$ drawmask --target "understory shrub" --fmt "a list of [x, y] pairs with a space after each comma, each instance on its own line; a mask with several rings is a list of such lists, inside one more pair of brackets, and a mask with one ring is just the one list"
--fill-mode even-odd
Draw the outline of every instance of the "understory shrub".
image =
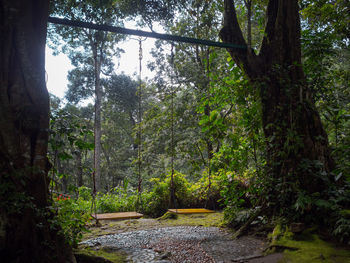
[[220, 177], [218, 173], [213, 173], [210, 177], [210, 188], [209, 185], [209, 178], [206, 170], [202, 175], [199, 181], [191, 185], [190, 188], [191, 195], [192, 197], [190, 201], [190, 207], [205, 207], [216, 210], [223, 205], [222, 199], [220, 193]]
[[[168, 174], [163, 182], [158, 178], [152, 178], [151, 181], [154, 185], [151, 191], [147, 193], [143, 193], [142, 197], [143, 201], [143, 212], [148, 215], [154, 217], [158, 217], [162, 215], [166, 212], [170, 205], [171, 183], [171, 174]], [[190, 206], [192, 197], [190, 190], [190, 184], [187, 180], [185, 175], [180, 173], [176, 171], [174, 175], [175, 206], [178, 207], [185, 208]]]
[[249, 209], [258, 205], [257, 200], [258, 193], [259, 189], [257, 186], [256, 174], [255, 171], [246, 170], [244, 174], [240, 176], [233, 172], [220, 171], [220, 182], [221, 188], [220, 193], [222, 197], [222, 201], [224, 208], [224, 218], [227, 224], [234, 225], [238, 222], [236, 217], [240, 214], [239, 211]]
[[135, 192], [127, 193], [127, 191], [123, 188], [116, 187], [110, 192], [104, 193], [106, 194], [100, 193], [99, 192], [96, 198], [96, 202], [97, 212], [99, 213], [103, 213], [122, 212], [135, 211], [135, 207], [137, 198], [137, 193]]
[[346, 216], [342, 216], [336, 221], [333, 232], [332, 234], [339, 240], [344, 243], [350, 244], [350, 219], [345, 217]]
[[78, 198], [82, 200], [89, 201], [90, 201], [92, 197], [91, 198], [92, 189], [88, 187], [84, 186], [82, 186], [78, 188]]
[[86, 204], [70, 198], [70, 196], [64, 196], [60, 195], [56, 197], [55, 196], [53, 201], [53, 205], [57, 212], [56, 223], [61, 226], [61, 230], [66, 240], [71, 246], [76, 247], [82, 238], [83, 232], [87, 232], [88, 230], [87, 226], [90, 220], [92, 219], [89, 212], [89, 209], [87, 209]]

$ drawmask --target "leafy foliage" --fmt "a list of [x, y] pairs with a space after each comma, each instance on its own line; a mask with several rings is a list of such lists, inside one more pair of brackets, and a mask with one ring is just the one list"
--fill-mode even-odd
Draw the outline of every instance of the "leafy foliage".
[[76, 202], [72, 200], [70, 196], [57, 195], [59, 196], [54, 197], [54, 206], [57, 211], [57, 215], [56, 219], [58, 224], [61, 226], [62, 232], [65, 237], [67, 242], [73, 247], [77, 247], [78, 243], [81, 241], [83, 233], [88, 231], [87, 225], [91, 218], [90, 214], [89, 214], [87, 209], [80, 205], [79, 200]]
[[[84, 170], [89, 171], [88, 165], [83, 165], [81, 157], [83, 153], [88, 154], [94, 147], [93, 140], [93, 136], [89, 122], [85, 117], [84, 109], [79, 109], [71, 105], [68, 105], [64, 108], [60, 108], [58, 104], [56, 109], [52, 108], [51, 114], [50, 127], [49, 149], [48, 156], [53, 165], [50, 172], [51, 178], [51, 191], [55, 190], [57, 192], [63, 190], [65, 193], [68, 189], [69, 184], [68, 182], [73, 180], [72, 175], [67, 171], [75, 171], [75, 173], [81, 177], [78, 181], [82, 181]], [[78, 186], [81, 186], [82, 182], [78, 182]], [[73, 167], [69, 167], [72, 163]]]
[[128, 194], [124, 189], [117, 188], [112, 191], [105, 194], [99, 193], [96, 199], [96, 203], [97, 209], [99, 213], [124, 212], [131, 211], [135, 211], [136, 202], [137, 200], [137, 196], [135, 192], [132, 192], [132, 194]]

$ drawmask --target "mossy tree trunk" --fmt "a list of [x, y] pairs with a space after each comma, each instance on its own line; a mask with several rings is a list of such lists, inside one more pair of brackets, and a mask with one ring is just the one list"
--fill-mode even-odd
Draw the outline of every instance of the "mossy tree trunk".
[[[267, 23], [265, 29], [265, 33], [259, 54], [257, 55], [251, 50], [244, 51], [236, 49], [228, 50], [231, 56], [236, 63], [245, 73], [252, 85], [259, 89], [262, 105], [262, 122], [267, 145], [267, 174], [271, 181], [270, 195], [276, 198], [268, 200], [275, 213], [280, 213], [293, 205], [296, 200], [298, 190], [308, 193], [322, 192], [327, 188], [327, 184], [333, 180], [329, 172], [335, 167], [330, 154], [327, 135], [323, 127], [305, 78], [301, 61], [300, 24], [298, 0], [269, 0], [267, 10]], [[219, 34], [223, 41], [247, 46], [240, 27], [238, 23], [233, 0], [225, 0], [224, 26]]]
[[49, 222], [54, 218], [48, 207], [48, 187], [49, 181], [47, 175], [49, 164], [47, 158], [48, 131], [49, 125], [49, 98], [45, 82], [45, 54], [46, 32], [49, 0], [1, 0], [0, 5], [0, 70], [0, 195], [0, 256], [1, 262], [76, 262], [70, 249]]

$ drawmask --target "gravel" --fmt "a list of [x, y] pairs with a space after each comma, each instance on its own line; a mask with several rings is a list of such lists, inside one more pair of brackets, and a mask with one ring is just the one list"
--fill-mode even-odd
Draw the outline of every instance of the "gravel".
[[215, 227], [209, 227], [178, 226], [174, 227], [167, 227], [135, 231], [109, 235], [102, 236], [82, 242], [81, 244], [92, 247], [118, 249], [125, 251], [129, 256], [130, 262], [139, 263], [150, 263], [189, 262], [194, 263], [198, 262], [205, 263], [221, 263], [232, 262], [234, 259], [261, 255], [264, 245], [262, 241], [249, 236], [234, 240], [228, 232]]

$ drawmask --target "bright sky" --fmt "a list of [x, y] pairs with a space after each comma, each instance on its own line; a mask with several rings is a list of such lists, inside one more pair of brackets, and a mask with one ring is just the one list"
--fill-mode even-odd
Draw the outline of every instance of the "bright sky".
[[[46, 61], [47, 83], [47, 87], [50, 93], [54, 94], [60, 98], [64, 97], [68, 82], [67, 79], [67, 74], [69, 70], [73, 68], [70, 61], [66, 55], [61, 53], [57, 56], [52, 56], [52, 50], [48, 47], [46, 47]], [[122, 53], [119, 61], [115, 61], [117, 74], [124, 72], [126, 74], [131, 76], [135, 73], [139, 73], [139, 44], [135, 36], [135, 40], [129, 39], [119, 45], [120, 48], [124, 49], [125, 53]], [[151, 50], [154, 47], [155, 39], [149, 38], [142, 42], [143, 51], [142, 74], [143, 79], [147, 77], [151, 78], [154, 74], [148, 70], [147, 65], [148, 61], [152, 61]]]

